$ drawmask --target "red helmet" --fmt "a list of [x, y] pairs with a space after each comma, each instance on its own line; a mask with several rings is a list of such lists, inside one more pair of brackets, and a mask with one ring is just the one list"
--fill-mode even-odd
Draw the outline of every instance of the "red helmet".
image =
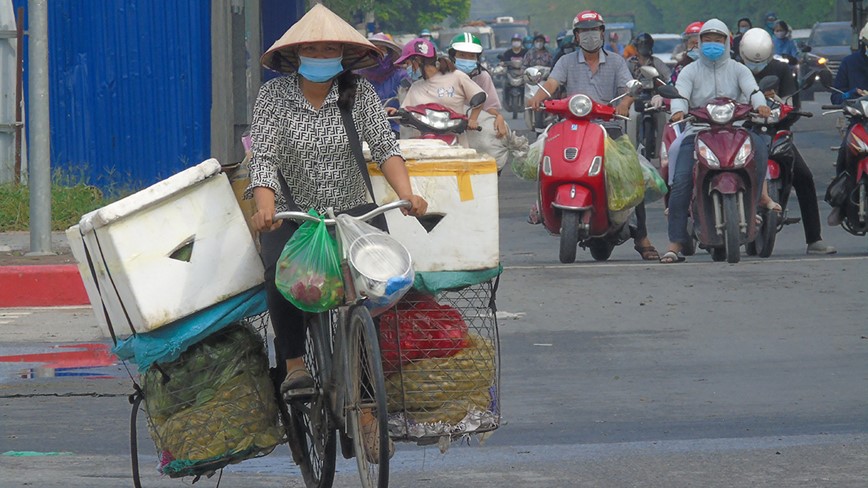
[[574, 19], [573, 24], [573, 29], [582, 28], [596, 28], [605, 25], [605, 21], [601, 15], [595, 11], [589, 10], [581, 11]]
[[683, 36], [686, 37], [692, 35], [699, 35], [704, 22], [696, 21], [688, 25], [685, 29]]

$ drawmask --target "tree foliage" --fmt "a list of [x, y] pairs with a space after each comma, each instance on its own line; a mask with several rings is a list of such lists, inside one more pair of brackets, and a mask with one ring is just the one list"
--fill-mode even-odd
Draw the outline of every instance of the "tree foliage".
[[470, 0], [327, 0], [322, 3], [344, 18], [359, 21], [363, 19], [366, 12], [373, 11], [379, 30], [398, 33], [407, 32], [418, 32], [425, 28], [430, 28], [443, 22], [447, 19], [451, 19], [456, 22], [464, 21], [468, 16], [470, 9]]
[[760, 26], [765, 12], [775, 11], [779, 18], [785, 20], [794, 28], [808, 28], [815, 22], [823, 20], [833, 20], [836, 0], [794, 0], [780, 1], [758, 0], [731, 0], [724, 2], [710, 2], [706, 0], [584, 0], [580, 3], [573, 0], [501, 0], [502, 7], [516, 17], [530, 15], [533, 28], [542, 32], [551, 33], [570, 28], [572, 19], [580, 10], [595, 9], [611, 22], [624, 20], [619, 14], [631, 14], [635, 16], [637, 31], [681, 33], [685, 26], [693, 21], [718, 18], [734, 28], [738, 18], [749, 17], [756, 26]]

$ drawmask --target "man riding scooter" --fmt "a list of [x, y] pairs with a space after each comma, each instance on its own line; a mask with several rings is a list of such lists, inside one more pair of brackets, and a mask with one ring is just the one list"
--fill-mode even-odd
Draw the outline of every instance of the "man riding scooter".
[[[561, 85], [565, 85], [565, 91], [568, 96], [581, 93], [604, 104], [626, 91], [627, 82], [632, 80], [626, 61], [619, 55], [605, 52], [602, 48], [604, 43], [605, 25], [603, 17], [597, 12], [588, 10], [580, 13], [574, 18], [573, 31], [576, 42], [580, 49], [572, 53], [562, 56], [557, 62], [541, 90], [528, 102], [528, 106], [534, 110], [539, 110], [541, 102], [552, 95]], [[634, 247], [644, 260], [659, 260], [659, 254], [647, 237], [645, 203], [640, 203], [635, 209], [637, 225], [633, 233]], [[621, 136], [623, 132], [621, 122], [611, 121], [602, 124], [609, 136], [615, 139]], [[616, 108], [617, 115], [629, 116], [629, 107], [634, 101], [631, 96], [624, 96]]]
[[[717, 97], [725, 97], [737, 100], [749, 100], [761, 117], [768, 117], [771, 113], [763, 94], [758, 91], [758, 85], [749, 69], [731, 59], [729, 55], [729, 30], [725, 23], [717, 19], [712, 19], [704, 23], [700, 31], [700, 55], [698, 60], [686, 66], [681, 72], [676, 83], [676, 88], [681, 98], [671, 100], [672, 122], [680, 122], [691, 107], [700, 107]], [[693, 169], [696, 162], [694, 153], [696, 133], [684, 137], [678, 153], [670, 192], [668, 232], [670, 242], [667, 251], [659, 260], [663, 263], [676, 263], [684, 260], [680, 253], [691, 238], [687, 230], [688, 214], [693, 192]], [[766, 173], [770, 137], [751, 132], [751, 138], [757, 172], [756, 181], [763, 181]], [[759, 204], [769, 208], [776, 204], [766, 195], [760, 198]]]
[[[768, 76], [776, 76], [780, 81], [777, 93], [782, 99], [794, 94], [798, 88], [792, 76], [789, 64], [773, 59], [773, 41], [766, 30], [759, 28], [752, 28], [743, 34], [739, 46], [739, 54], [743, 62], [752, 72], [757, 82]], [[793, 184], [799, 203], [807, 246], [807, 254], [834, 254], [837, 250], [832, 246], [827, 245], [822, 241], [819, 209], [816, 194], [816, 189], [812, 173], [798, 149], [794, 145], [793, 172]]]

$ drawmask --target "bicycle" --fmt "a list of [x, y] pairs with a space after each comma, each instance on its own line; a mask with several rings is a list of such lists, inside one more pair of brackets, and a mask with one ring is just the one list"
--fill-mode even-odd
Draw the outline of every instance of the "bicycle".
[[[310, 315], [306, 329], [306, 346], [305, 362], [314, 380], [315, 386], [303, 399], [280, 403], [293, 457], [300, 468], [307, 488], [329, 488], [334, 480], [338, 432], [340, 432], [341, 450], [345, 458], [356, 457], [363, 488], [387, 488], [389, 475], [390, 441], [388, 432], [387, 403], [378, 332], [370, 313], [363, 303], [365, 298], [357, 295], [350, 273], [345, 249], [341, 249], [341, 265], [346, 302], [331, 311]], [[374, 417], [379, 433], [374, 451], [366, 446], [362, 418], [367, 410]], [[367, 221], [390, 210], [411, 207], [410, 201], [403, 200], [380, 206], [357, 219]], [[319, 218], [300, 212], [279, 212], [274, 219], [318, 222]], [[335, 226], [335, 219], [324, 219], [326, 225]], [[277, 358], [280, 368], [284, 360]]]

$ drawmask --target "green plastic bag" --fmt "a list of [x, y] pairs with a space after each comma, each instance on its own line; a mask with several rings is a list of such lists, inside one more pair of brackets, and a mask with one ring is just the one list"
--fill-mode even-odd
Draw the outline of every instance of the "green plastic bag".
[[308, 213], [320, 218], [319, 222], [304, 222], [286, 244], [278, 260], [275, 278], [277, 288], [285, 298], [298, 308], [306, 312], [319, 313], [337, 307], [342, 302], [344, 294], [339, 255], [336, 241], [329, 233], [322, 216], [312, 210]]
[[654, 166], [643, 156], [639, 154], [639, 160], [642, 170], [645, 183], [645, 195], [644, 202], [650, 203], [661, 199], [668, 191], [668, 186]]
[[617, 212], [637, 205], [643, 201], [645, 190], [645, 182], [641, 166], [639, 162], [638, 154], [627, 136], [621, 136], [616, 141], [606, 136], [605, 143], [605, 170], [608, 207], [609, 211]]

